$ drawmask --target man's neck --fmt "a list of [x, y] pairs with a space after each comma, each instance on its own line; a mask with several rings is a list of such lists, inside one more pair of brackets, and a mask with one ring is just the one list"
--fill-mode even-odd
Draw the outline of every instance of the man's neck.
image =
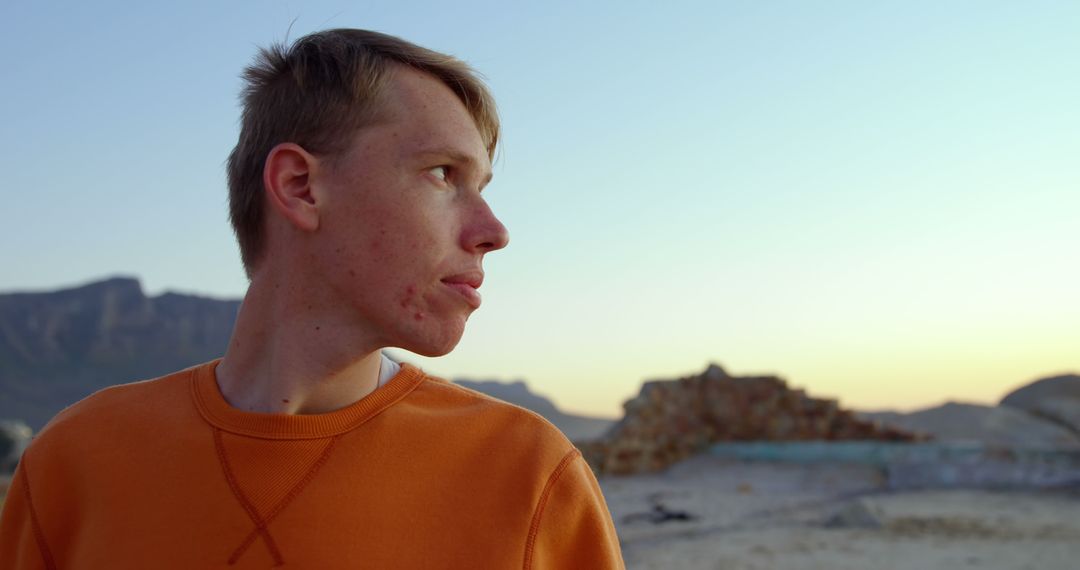
[[270, 287], [254, 281], [241, 306], [226, 354], [217, 368], [217, 382], [223, 396], [234, 407], [248, 412], [286, 414], [319, 414], [343, 408], [363, 398], [377, 388], [382, 353], [377, 346], [365, 347], [365, 340], [355, 332], [335, 325], [333, 320], [308, 309], [310, 305], [299, 305], [280, 292], [288, 287]]

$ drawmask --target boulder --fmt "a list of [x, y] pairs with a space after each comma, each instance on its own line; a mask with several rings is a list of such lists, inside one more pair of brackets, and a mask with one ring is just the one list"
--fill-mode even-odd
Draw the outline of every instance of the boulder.
[[1080, 374], [1067, 374], [1038, 380], [1011, 392], [1002, 399], [1001, 405], [1024, 411], [1056, 423], [1080, 436]]
[[1013, 446], [1041, 446], [1080, 445], [1080, 437], [1075, 433], [1053, 422], [1040, 418], [1018, 409], [1005, 406], [992, 406], [955, 402], [949, 402], [943, 405], [908, 413], [884, 412], [859, 413], [860, 417], [876, 421], [895, 428], [929, 435], [939, 441], [966, 441]]

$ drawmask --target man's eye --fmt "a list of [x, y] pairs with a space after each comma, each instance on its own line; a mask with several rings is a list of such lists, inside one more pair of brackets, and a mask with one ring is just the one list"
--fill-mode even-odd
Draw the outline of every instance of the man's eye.
[[445, 182], [448, 176], [448, 168], [445, 166], [440, 166], [429, 169], [429, 173], [438, 179]]

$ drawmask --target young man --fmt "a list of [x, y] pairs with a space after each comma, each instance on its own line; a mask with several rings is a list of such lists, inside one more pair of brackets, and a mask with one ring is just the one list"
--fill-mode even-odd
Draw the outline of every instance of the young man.
[[158, 379], [105, 389], [60, 413], [24, 453], [0, 519], [0, 567], [7, 569], [68, 569], [341, 568], [622, 568], [618, 541], [596, 480], [576, 449], [556, 429], [536, 415], [383, 358], [381, 348], [398, 347], [424, 355], [444, 355], [458, 343], [468, 317], [479, 306], [483, 256], [507, 245], [508, 235], [480, 193], [491, 177], [491, 161], [498, 137], [498, 121], [489, 91], [462, 62], [386, 35], [357, 30], [331, 30], [265, 51], [247, 72], [241, 137], [229, 160], [231, 216], [250, 281], [225, 358]]

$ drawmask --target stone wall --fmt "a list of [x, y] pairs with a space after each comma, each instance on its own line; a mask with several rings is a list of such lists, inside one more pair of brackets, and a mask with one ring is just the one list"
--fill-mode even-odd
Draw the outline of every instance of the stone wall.
[[836, 401], [808, 397], [804, 391], [791, 389], [783, 380], [773, 376], [750, 377], [732, 377], [717, 365], [710, 365], [702, 374], [671, 381], [651, 381], [644, 384], [639, 395], [624, 404], [625, 416], [599, 440], [577, 443], [588, 462], [598, 473], [625, 474], [657, 471], [706, 449], [712, 443], [724, 441], [761, 441], [856, 440], [913, 441], [920, 438], [916, 435], [857, 418], [852, 412], [840, 408]]

